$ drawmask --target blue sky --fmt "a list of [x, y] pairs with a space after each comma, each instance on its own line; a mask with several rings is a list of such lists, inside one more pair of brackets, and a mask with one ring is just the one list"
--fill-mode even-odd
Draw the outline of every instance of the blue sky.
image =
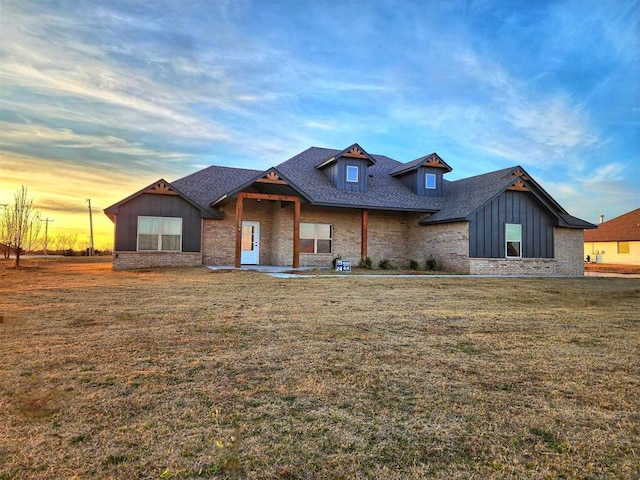
[[[6, 203], [21, 184], [28, 185], [43, 215], [58, 219], [51, 228], [75, 228], [84, 236], [87, 197], [100, 210], [162, 177], [170, 181], [212, 164], [262, 169], [278, 164], [312, 145], [342, 149], [356, 142], [368, 151], [406, 162], [435, 151], [455, 169], [446, 178], [455, 179], [520, 164], [572, 214], [596, 223], [601, 212], [609, 219], [640, 206], [640, 2], [636, 1], [278, 1], [45, 1], [0, 1], [0, 203]], [[112, 236], [112, 224], [100, 213], [99, 235]]]

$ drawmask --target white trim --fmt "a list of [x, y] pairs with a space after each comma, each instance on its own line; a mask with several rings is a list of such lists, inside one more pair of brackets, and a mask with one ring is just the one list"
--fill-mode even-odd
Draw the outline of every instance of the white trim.
[[[425, 173], [425, 189], [434, 190], [437, 188], [437, 178], [436, 174], [430, 173]], [[428, 179], [433, 177], [433, 186], [431, 187], [430, 188]]]
[[250, 250], [241, 249], [241, 264], [252, 265], [259, 265], [259, 261], [260, 255], [259, 256], [260, 244], [260, 222], [250, 221], [242, 221], [242, 234], [244, 234], [244, 227], [253, 227], [253, 244], [253, 248]]
[[[346, 168], [346, 182], [351, 183], [358, 183], [359, 181], [359, 167], [356, 165], [347, 165]], [[350, 169], [355, 169], [355, 175], [356, 179], [354, 180], [350, 180], [350, 174], [349, 176]]]
[[[136, 243], [136, 251], [143, 252], [169, 252], [178, 253], [183, 251], [183, 218], [179, 217], [169, 217], [147, 216], [137, 216]], [[146, 250], [140, 249], [139, 241], [140, 239], [140, 219], [154, 219], [158, 220], [157, 247], [156, 249], [150, 249]], [[177, 250], [162, 249], [163, 225], [164, 220], [179, 220], [180, 224], [180, 232], [179, 249]], [[153, 235], [155, 234], [142, 233], [146, 235]]]
[[[505, 223], [505, 258], [522, 258], [522, 225], [520, 224], [509, 223]], [[508, 244], [510, 243], [518, 243], [519, 249], [518, 255], [509, 255]], [[508, 232], [510, 226], [513, 227], [518, 227], [518, 240], [513, 239], [509, 239]]]

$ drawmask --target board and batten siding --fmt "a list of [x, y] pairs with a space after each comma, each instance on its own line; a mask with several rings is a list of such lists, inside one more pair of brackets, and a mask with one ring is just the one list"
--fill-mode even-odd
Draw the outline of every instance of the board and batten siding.
[[522, 228], [522, 258], [554, 258], [554, 218], [548, 214], [531, 193], [514, 191], [505, 191], [469, 217], [469, 253], [471, 258], [505, 258], [505, 223], [521, 224]]
[[201, 234], [201, 214], [199, 210], [179, 196], [175, 195], [147, 194], [145, 193], [120, 206], [117, 214], [116, 221], [115, 251], [137, 251], [137, 228], [139, 216], [166, 217], [182, 218], [182, 252], [200, 252]]
[[[427, 167], [418, 167], [420, 168], [408, 172], [395, 178], [416, 194], [420, 196], [433, 197], [443, 197], [443, 170], [439, 168]], [[436, 175], [436, 189], [426, 189], [426, 179], [425, 175], [428, 173]]]
[[[368, 178], [367, 161], [364, 159], [358, 159], [341, 157], [335, 162], [324, 168], [324, 172], [337, 189], [349, 191], [364, 192], [367, 190], [367, 176]], [[346, 182], [346, 166], [358, 166], [358, 182]]]

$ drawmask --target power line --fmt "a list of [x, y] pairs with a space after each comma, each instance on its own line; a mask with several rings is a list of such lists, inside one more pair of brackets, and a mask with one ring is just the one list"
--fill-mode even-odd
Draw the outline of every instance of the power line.
[[90, 241], [89, 252], [89, 256], [93, 256], [94, 252], [94, 244], [93, 227], [92, 216], [91, 201], [88, 197], [86, 200], [88, 203], [89, 214], [90, 224]]
[[40, 219], [40, 221], [45, 223], [45, 236], [43, 248], [43, 253], [46, 257], [47, 253], [48, 245], [48, 225], [50, 222], [54, 222], [54, 220], [47, 217], [46, 219]]

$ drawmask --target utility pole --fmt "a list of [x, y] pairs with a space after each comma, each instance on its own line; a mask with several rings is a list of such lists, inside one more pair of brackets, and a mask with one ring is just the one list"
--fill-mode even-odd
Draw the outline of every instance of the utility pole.
[[49, 222], [53, 222], [55, 220], [47, 218], [45, 219], [40, 219], [40, 221], [45, 223], [45, 235], [43, 249], [43, 255], [47, 256], [48, 242], [48, 226]]
[[89, 252], [89, 256], [93, 256], [94, 252], [94, 244], [93, 227], [92, 216], [91, 201], [88, 197], [86, 200], [88, 203], [89, 214], [90, 222], [90, 241]]

